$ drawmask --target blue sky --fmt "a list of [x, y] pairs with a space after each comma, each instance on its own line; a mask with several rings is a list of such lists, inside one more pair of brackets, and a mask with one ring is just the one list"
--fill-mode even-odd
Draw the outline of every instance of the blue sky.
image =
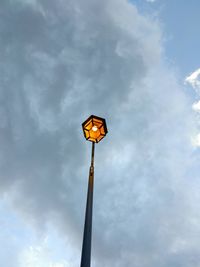
[[200, 38], [198, 32], [198, 26], [200, 22], [199, 13], [199, 2], [195, 0], [191, 1], [174, 1], [170, 0], [168, 1], [161, 1], [161, 9], [160, 18], [164, 24], [165, 36], [170, 39], [166, 43], [166, 50], [167, 56], [173, 60], [175, 65], [180, 69], [182, 75], [186, 75], [191, 72], [197, 69], [199, 66], [198, 50], [200, 43]]
[[199, 13], [200, 5], [197, 0], [187, 1], [175, 1], [171, 0], [167, 1], [161, 0], [156, 0], [153, 2], [151, 2], [140, 0], [131, 1], [136, 4], [139, 10], [143, 13], [149, 15], [157, 16], [161, 23], [165, 41], [165, 52], [169, 61], [173, 64], [178, 68], [182, 76], [186, 75], [191, 72], [195, 70], [199, 67], [199, 62], [198, 51], [200, 44], [200, 38], [198, 32], [198, 26], [200, 22]]
[[200, 38], [198, 34], [199, 16], [199, 3], [195, 1], [174, 1], [162, 0], [148, 1], [104, 0], [100, 1], [86, 0], [58, 0], [8, 0], [0, 3], [0, 148], [0, 222], [1, 230], [0, 241], [3, 246], [0, 255], [0, 265], [10, 267], [74, 267], [80, 264], [80, 259], [91, 144], [85, 141], [82, 133], [81, 124], [89, 115], [94, 114], [106, 118], [109, 132], [105, 139], [97, 146], [95, 160], [95, 181], [92, 258], [92, 266], [161, 267], [198, 267], [200, 260], [199, 194], [200, 182], [199, 178], [200, 142], [199, 116], [200, 108], [200, 66], [198, 54]]

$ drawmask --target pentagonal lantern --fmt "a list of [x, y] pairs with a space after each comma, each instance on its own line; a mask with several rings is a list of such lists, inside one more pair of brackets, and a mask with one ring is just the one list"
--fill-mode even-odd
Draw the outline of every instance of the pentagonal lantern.
[[105, 119], [94, 115], [92, 115], [84, 122], [83, 122], [82, 126], [85, 138], [86, 138], [86, 140], [97, 143], [104, 138], [108, 131], [107, 130], [106, 122]]

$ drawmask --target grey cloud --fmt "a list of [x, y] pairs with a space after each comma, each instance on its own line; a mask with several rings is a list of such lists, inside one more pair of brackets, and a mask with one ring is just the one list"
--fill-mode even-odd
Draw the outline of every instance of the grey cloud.
[[109, 134], [96, 148], [96, 168], [93, 249], [94, 266], [159, 266], [164, 267], [170, 265], [187, 267], [196, 264], [198, 257], [195, 249], [181, 247], [183, 243], [194, 245], [199, 244], [193, 234], [199, 234], [199, 226], [192, 223], [200, 218], [196, 204], [199, 197], [196, 193], [193, 200], [189, 195], [196, 191], [196, 185], [189, 182], [196, 166], [198, 155], [194, 154], [189, 142], [190, 135], [195, 128], [193, 115], [190, 110], [190, 104], [176, 80], [175, 75], [163, 64], [161, 35], [158, 25], [154, 22], [141, 16], [133, 5], [124, 1], [46, 1], [22, 2], [5, 1], [1, 3], [0, 36], [1, 71], [0, 86], [1, 169], [0, 190], [9, 194], [14, 206], [28, 221], [36, 225], [39, 229], [48, 222], [52, 222], [61, 232], [70, 237], [76, 247], [81, 248], [81, 243], [90, 147], [83, 139], [81, 131], [81, 124], [91, 113], [107, 118]]

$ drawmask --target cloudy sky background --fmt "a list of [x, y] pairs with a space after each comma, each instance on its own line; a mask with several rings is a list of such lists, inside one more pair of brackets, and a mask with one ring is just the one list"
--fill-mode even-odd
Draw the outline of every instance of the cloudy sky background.
[[151, 267], [155, 266], [164, 267], [198, 267], [200, 260], [200, 216], [199, 201], [200, 179], [199, 175], [200, 145], [199, 113], [200, 109], [200, 65], [198, 57], [200, 39], [197, 33], [199, 20], [198, 12], [200, 5], [195, 1], [178, 1], [177, 5], [171, 0], [144, 1], [108, 0], [97, 1], [89, 0], [1, 0], [0, 7], [0, 198], [0, 217], [1, 235], [0, 265], [10, 267], [72, 267], [79, 266], [80, 260], [89, 164], [91, 144], [85, 141], [81, 129], [81, 123], [92, 113], [106, 118], [109, 133], [96, 149], [92, 261], [93, 267], [124, 266]]

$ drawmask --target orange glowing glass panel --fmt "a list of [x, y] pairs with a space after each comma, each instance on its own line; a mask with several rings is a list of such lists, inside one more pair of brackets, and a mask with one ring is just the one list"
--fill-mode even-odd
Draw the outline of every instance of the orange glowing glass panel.
[[106, 122], [105, 119], [94, 115], [91, 115], [82, 125], [83, 130], [85, 138], [89, 141], [97, 143], [102, 139], [104, 138], [108, 131], [107, 130]]

